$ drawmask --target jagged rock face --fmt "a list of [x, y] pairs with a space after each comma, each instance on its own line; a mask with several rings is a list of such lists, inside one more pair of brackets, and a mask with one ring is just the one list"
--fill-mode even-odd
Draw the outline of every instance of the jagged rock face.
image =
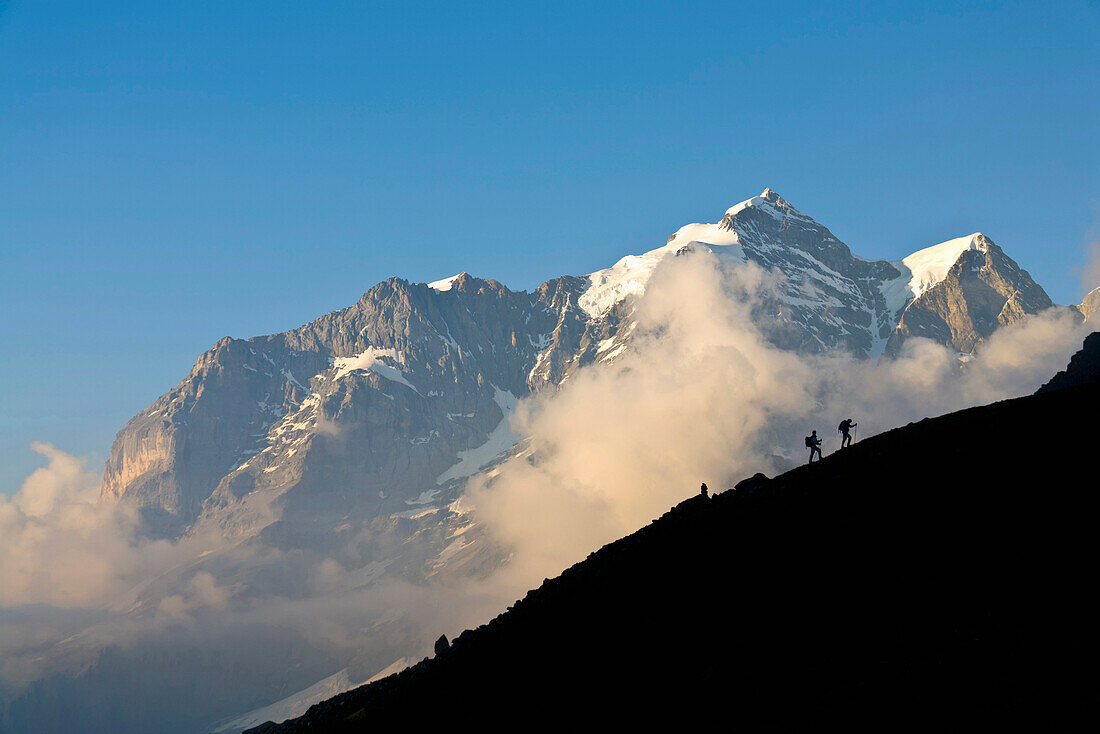
[[962, 252], [948, 271], [945, 278], [925, 291], [905, 308], [887, 346], [887, 353], [896, 354], [906, 338], [914, 336], [924, 337], [953, 348], [960, 353], [970, 353], [997, 329], [1054, 306], [1044, 290], [991, 240], [979, 233], [973, 247]]
[[275, 344], [259, 350], [251, 343], [226, 337], [199, 358], [192, 370], [179, 385], [132, 419], [116, 438], [104, 473], [103, 496], [111, 500], [124, 496], [142, 507], [150, 533], [167, 534], [196, 517], [203, 502], [222, 478], [257, 441], [265, 425], [305, 397], [306, 390], [293, 376], [294, 371], [304, 375], [321, 368], [326, 361], [317, 354], [296, 352]]
[[[724, 228], [736, 233], [746, 260], [783, 275], [782, 292], [778, 299], [766, 301], [756, 317], [773, 343], [783, 348], [813, 351], [841, 349], [858, 356], [874, 352], [876, 343], [889, 335], [895, 324], [882, 292], [884, 284], [900, 277], [900, 272], [892, 262], [859, 259], [827, 228], [801, 212], [767, 188], [761, 196], [765, 203], [726, 216], [721, 223]], [[771, 320], [765, 314], [775, 314]]]
[[559, 359], [537, 376], [530, 374], [540, 352], [576, 353], [586, 328], [572, 307], [581, 279], [563, 278], [548, 282], [533, 294], [512, 292], [495, 281], [478, 280], [463, 273], [446, 293], [392, 278], [372, 288], [354, 306], [328, 315], [291, 332], [246, 340], [224, 339], [202, 356], [184, 381], [135, 418], [118, 435], [105, 470], [103, 497], [128, 499], [143, 507], [151, 533], [169, 535], [184, 531], [203, 512], [222, 515], [227, 531], [246, 531], [246, 524], [233, 529], [230, 510], [252, 492], [283, 496], [284, 503], [309, 503], [313, 512], [342, 513], [346, 506], [368, 504], [384, 513], [387, 501], [406, 511], [405, 500], [441, 490], [436, 479], [457, 462], [459, 452], [484, 445], [513, 398], [558, 381], [568, 366]]
[[1094, 289], [1084, 297], [1082, 303], [1076, 306], [1077, 310], [1081, 313], [1087, 323], [1094, 320], [1097, 313], [1100, 312], [1100, 287]]
[[581, 367], [594, 361], [596, 345], [614, 331], [615, 324], [593, 322], [577, 306], [578, 300], [588, 286], [587, 279], [573, 276], [566, 276], [549, 281], [540, 286], [535, 292], [536, 298], [558, 317], [551, 331], [534, 334], [525, 329], [527, 341], [540, 350], [526, 377], [527, 386], [532, 393], [556, 389], [567, 377]]

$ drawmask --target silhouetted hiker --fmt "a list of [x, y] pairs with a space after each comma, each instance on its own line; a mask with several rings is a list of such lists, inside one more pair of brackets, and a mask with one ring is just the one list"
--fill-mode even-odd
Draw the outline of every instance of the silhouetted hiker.
[[841, 449], [852, 444], [852, 437], [850, 433], [851, 429], [857, 425], [851, 418], [846, 418], [839, 424], [838, 429], [842, 434], [842, 438]]
[[708, 492], [708, 488], [706, 484], [702, 482], [700, 493], [704, 499], [709, 497]]
[[804, 439], [807, 447], [811, 448], [809, 463], [812, 463], [815, 453], [819, 459], [819, 460], [823, 458], [820, 447], [822, 440], [817, 436], [816, 429], [811, 434]]

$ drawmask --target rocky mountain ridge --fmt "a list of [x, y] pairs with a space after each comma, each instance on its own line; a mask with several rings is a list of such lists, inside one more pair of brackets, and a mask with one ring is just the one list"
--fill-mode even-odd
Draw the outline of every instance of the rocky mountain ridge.
[[762, 194], [730, 208], [718, 224], [692, 224], [679, 229], [663, 247], [586, 277], [556, 277], [529, 294], [463, 273], [429, 287], [392, 278], [369, 289], [357, 304], [285, 333], [245, 340], [226, 337], [201, 357], [182, 383], [132, 419], [117, 437], [104, 472], [103, 497], [140, 505], [151, 533], [172, 537], [188, 531], [200, 520], [217, 523], [228, 533], [253, 533], [272, 520], [272, 504], [315, 503], [322, 494], [334, 517], [368, 497], [380, 499], [382, 511], [412, 508], [419, 499], [455, 497], [447, 486], [481, 467], [463, 459], [479, 447], [506, 449], [506, 440], [494, 435], [515, 399], [553, 389], [588, 364], [612, 361], [628, 348], [636, 325], [631, 315], [653, 272], [665, 258], [704, 249], [728, 264], [752, 263], [778, 275], [778, 293], [765, 295], [753, 316], [769, 340], [783, 348], [805, 351], [842, 350], [865, 356], [897, 352], [907, 337], [926, 336], [968, 354], [993, 331], [1053, 305], [1040, 286], [983, 234], [928, 248], [895, 263], [859, 259], [827, 229], [767, 188]]

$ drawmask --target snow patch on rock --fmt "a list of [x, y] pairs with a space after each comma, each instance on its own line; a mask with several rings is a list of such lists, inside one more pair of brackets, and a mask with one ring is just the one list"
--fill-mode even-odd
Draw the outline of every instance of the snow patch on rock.
[[268, 721], [281, 722], [304, 714], [311, 706], [360, 685], [349, 678], [348, 672], [345, 668], [307, 688], [269, 705], [249, 712], [222, 724], [213, 730], [215, 733], [226, 732], [238, 732], [258, 725]]
[[511, 449], [522, 437], [511, 428], [510, 417], [519, 401], [510, 391], [501, 390], [494, 386], [494, 400], [502, 411], [503, 417], [484, 443], [477, 447], [458, 452], [459, 461], [437, 477], [436, 484], [441, 485], [452, 480], [471, 476], [505, 452]]
[[399, 364], [403, 363], [403, 355], [394, 348], [384, 349], [371, 347], [354, 356], [337, 358], [333, 361], [333, 366], [337, 371], [333, 379], [338, 380], [355, 371], [371, 371], [388, 380], [402, 384], [419, 393], [416, 387], [406, 380], [402, 371], [383, 361], [382, 358], [387, 358], [394, 362]]
[[427, 284], [429, 288], [437, 291], [444, 292], [451, 290], [455, 281], [464, 273], [460, 273], [449, 277], [431, 282]]

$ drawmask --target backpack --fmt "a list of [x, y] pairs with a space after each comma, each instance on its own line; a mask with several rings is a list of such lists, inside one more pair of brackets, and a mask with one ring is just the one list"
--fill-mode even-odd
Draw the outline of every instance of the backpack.
[[811, 436], [807, 436], [805, 439], [805, 443], [806, 447], [811, 447], [811, 449], [814, 445], [813, 440]]
[[847, 427], [847, 423], [846, 421], [842, 421], [838, 426], [838, 431], [841, 432], [845, 432], [845, 431]]

